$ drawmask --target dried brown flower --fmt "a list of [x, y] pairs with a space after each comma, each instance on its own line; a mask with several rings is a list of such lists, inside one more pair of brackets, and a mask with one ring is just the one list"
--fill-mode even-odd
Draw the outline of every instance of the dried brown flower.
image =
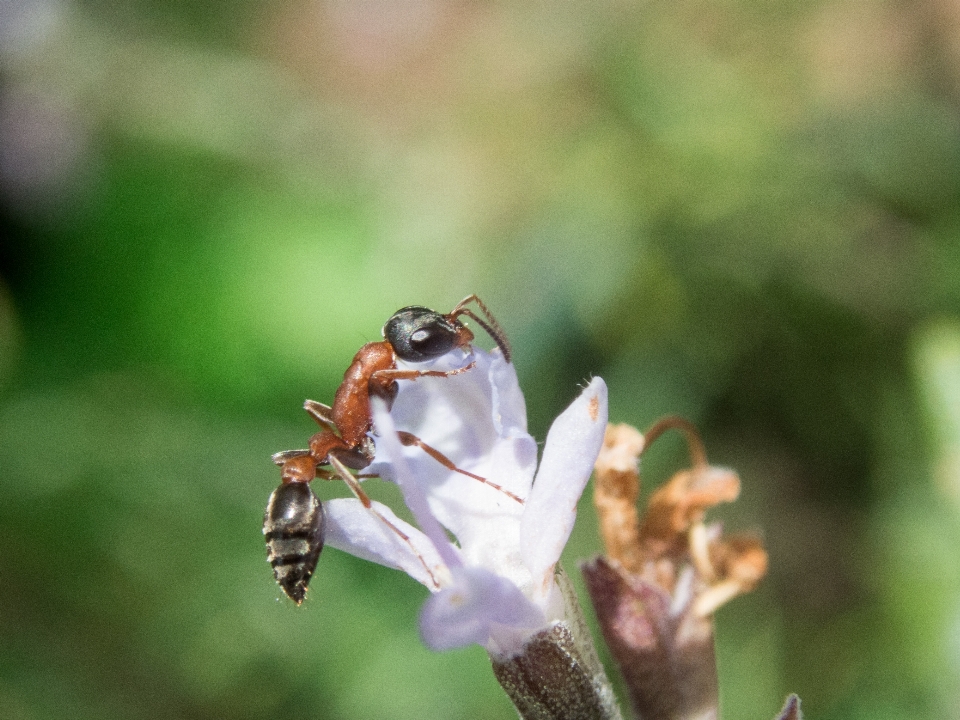
[[[596, 465], [595, 501], [607, 555], [584, 565], [583, 572], [604, 636], [625, 678], [635, 712], [646, 720], [708, 719], [717, 717], [717, 683], [713, 639], [712, 613], [734, 596], [751, 591], [767, 571], [767, 554], [758, 538], [742, 535], [723, 537], [720, 524], [705, 525], [705, 512], [717, 504], [737, 499], [741, 482], [734, 471], [709, 465], [696, 428], [683, 419], [672, 417], [659, 421], [644, 436], [628, 425], [609, 426]], [[640, 487], [638, 464], [641, 454], [660, 434], [669, 429], [679, 429], [687, 435], [692, 467], [679, 472], [653, 494], [642, 518], [635, 509]]]

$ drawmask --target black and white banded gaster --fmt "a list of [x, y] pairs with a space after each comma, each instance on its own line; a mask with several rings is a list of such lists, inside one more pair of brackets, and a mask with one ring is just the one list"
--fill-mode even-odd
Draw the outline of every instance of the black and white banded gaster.
[[323, 505], [307, 483], [292, 482], [282, 484], [270, 495], [265, 514], [263, 528], [270, 563], [276, 580], [286, 595], [299, 605], [303, 601], [311, 577], [316, 567], [324, 542], [325, 520]]

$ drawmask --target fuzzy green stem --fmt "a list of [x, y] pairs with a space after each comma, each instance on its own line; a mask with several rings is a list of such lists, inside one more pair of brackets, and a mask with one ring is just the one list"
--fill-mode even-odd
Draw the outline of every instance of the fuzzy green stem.
[[522, 720], [622, 720], [610, 682], [601, 665], [584, 620], [579, 603], [566, 575], [560, 571], [557, 579], [563, 593], [567, 618], [533, 635], [519, 654], [509, 657], [491, 656], [494, 674], [514, 704]]

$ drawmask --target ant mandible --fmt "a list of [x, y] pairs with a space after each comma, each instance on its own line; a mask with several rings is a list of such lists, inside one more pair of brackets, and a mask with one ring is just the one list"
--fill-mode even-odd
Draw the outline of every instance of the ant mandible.
[[[323, 428], [310, 439], [309, 449], [278, 452], [271, 459], [282, 468], [281, 483], [268, 500], [263, 529], [267, 542], [268, 558], [279, 586], [298, 606], [302, 601], [323, 547], [325, 518], [322, 504], [307, 484], [317, 477], [343, 480], [361, 503], [413, 550], [432, 579], [433, 574], [406, 534], [374, 508], [370, 499], [350, 470], [362, 470], [372, 463], [376, 451], [370, 433], [373, 428], [370, 400], [372, 396], [382, 398], [390, 408], [398, 392], [397, 380], [415, 380], [422, 377], [449, 377], [473, 369], [475, 361], [461, 368], [444, 371], [403, 369], [397, 368], [397, 361], [421, 362], [437, 358], [455, 349], [468, 347], [475, 335], [459, 319], [462, 315], [473, 319], [492, 337], [508, 363], [511, 357], [509, 344], [500, 326], [477, 295], [470, 295], [445, 315], [421, 306], [409, 306], [397, 311], [382, 328], [383, 341], [367, 343], [357, 352], [336, 393], [332, 407], [308, 399], [303, 408]], [[402, 445], [419, 447], [447, 468], [486, 484], [519, 503], [524, 503], [520, 497], [487, 479], [458, 468], [450, 459], [411, 433], [400, 431], [398, 435]], [[468, 307], [475, 302], [487, 319], [482, 319]]]

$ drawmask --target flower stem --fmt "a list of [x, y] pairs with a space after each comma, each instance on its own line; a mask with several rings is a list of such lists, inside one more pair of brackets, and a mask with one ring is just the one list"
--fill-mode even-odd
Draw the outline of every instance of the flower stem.
[[558, 622], [548, 629], [538, 632], [528, 641], [520, 654], [506, 659], [492, 658], [494, 674], [510, 698], [523, 720], [612, 720], [621, 718], [618, 707], [611, 705], [594, 684], [593, 677], [578, 654], [573, 635], [565, 622]]
[[560, 569], [556, 576], [564, 601], [566, 618], [535, 634], [527, 641], [519, 654], [505, 658], [491, 655], [494, 674], [524, 720], [621, 720], [622, 716], [609, 681], [600, 662], [585, 622], [579, 602], [566, 574]]

